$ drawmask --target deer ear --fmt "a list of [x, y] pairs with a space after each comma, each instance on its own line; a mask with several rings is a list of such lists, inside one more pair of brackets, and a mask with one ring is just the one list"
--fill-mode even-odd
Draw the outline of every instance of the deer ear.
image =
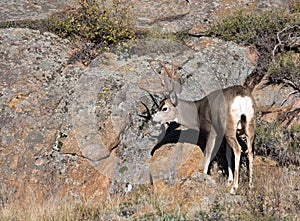
[[182, 83], [180, 78], [178, 79], [174, 82], [174, 90], [176, 94], [180, 94], [182, 91]]
[[169, 94], [169, 98], [171, 102], [174, 106], [177, 106], [178, 101], [176, 93], [173, 91]]

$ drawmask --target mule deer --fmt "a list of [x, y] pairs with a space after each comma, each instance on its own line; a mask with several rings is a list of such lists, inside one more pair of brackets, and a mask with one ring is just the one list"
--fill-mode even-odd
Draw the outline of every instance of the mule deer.
[[[253, 97], [248, 89], [242, 86], [233, 86], [213, 92], [198, 101], [190, 101], [179, 99], [176, 92], [177, 80], [179, 76], [175, 74], [175, 69], [173, 64], [171, 72], [163, 62], [159, 62], [162, 67], [163, 72], [159, 73], [154, 67], [150, 61], [149, 63], [152, 69], [161, 81], [159, 83], [153, 79], [143, 79], [139, 81], [139, 87], [144, 90], [150, 93], [163, 93], [167, 98], [162, 101], [158, 111], [152, 118], [152, 121], [161, 124], [175, 122], [187, 128], [204, 131], [206, 135], [206, 146], [204, 152], [205, 156], [203, 173], [207, 174], [209, 165], [212, 160], [220, 148], [224, 136], [226, 140], [226, 157], [228, 164], [228, 184], [233, 184], [230, 193], [235, 194], [238, 187], [239, 170], [240, 158], [242, 149], [238, 141], [237, 136], [244, 136], [246, 141], [249, 164], [249, 186], [252, 187], [253, 167], [253, 156], [252, 147], [255, 131], [255, 119], [256, 111], [255, 102]], [[233, 177], [232, 151], [233, 149], [235, 166]]]

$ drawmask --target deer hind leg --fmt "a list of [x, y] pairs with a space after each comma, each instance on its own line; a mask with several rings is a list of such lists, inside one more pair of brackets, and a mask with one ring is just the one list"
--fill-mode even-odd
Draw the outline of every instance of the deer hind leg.
[[246, 128], [246, 136], [247, 148], [247, 152], [249, 163], [249, 187], [252, 188], [253, 186], [253, 154], [252, 147], [254, 139], [254, 132], [255, 128], [254, 127], [254, 123], [250, 124], [248, 124]]
[[233, 185], [230, 191], [231, 194], [235, 194], [238, 188], [239, 173], [240, 159], [242, 149], [237, 140], [234, 133], [234, 135], [229, 137], [227, 135], [226, 139], [229, 145], [231, 146], [234, 153], [235, 161], [235, 168], [233, 180]]
[[232, 149], [230, 145], [226, 142], [226, 157], [228, 165], [228, 178], [227, 185], [231, 185], [233, 181], [233, 171], [232, 156]]

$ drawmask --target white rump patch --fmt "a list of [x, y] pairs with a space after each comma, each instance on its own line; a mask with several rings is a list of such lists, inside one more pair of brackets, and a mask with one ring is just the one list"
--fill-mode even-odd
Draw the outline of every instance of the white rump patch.
[[231, 111], [232, 115], [235, 120], [239, 121], [242, 114], [243, 116], [243, 113], [246, 117], [246, 119], [249, 119], [254, 117], [254, 113], [253, 104], [251, 98], [247, 96], [244, 97], [238, 96], [236, 97], [235, 97], [231, 106]]

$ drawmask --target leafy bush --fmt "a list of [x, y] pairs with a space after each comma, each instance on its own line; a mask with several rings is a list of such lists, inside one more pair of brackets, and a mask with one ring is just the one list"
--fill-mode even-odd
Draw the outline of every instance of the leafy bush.
[[87, 65], [91, 60], [95, 58], [98, 54], [104, 50], [109, 50], [116, 47], [118, 50], [127, 49], [126, 42], [135, 38], [134, 23], [134, 16], [129, 13], [130, 4], [121, 3], [120, 0], [105, 1], [101, 0], [78, 0], [79, 7], [76, 9], [70, 8], [65, 11], [57, 13], [45, 19], [37, 20], [27, 20], [15, 22], [0, 22], [0, 28], [28, 28], [38, 30], [42, 32], [49, 31], [63, 38], [67, 38], [73, 41], [76, 41], [76, 45], [79, 49], [72, 56], [69, 61], [71, 63], [78, 60]]
[[[260, 12], [250, 11], [252, 12], [244, 12], [240, 10], [221, 19], [216, 24], [212, 26], [210, 35], [221, 38], [228, 41], [233, 41], [247, 45], [255, 44], [257, 46], [268, 48], [268, 46], [274, 45], [275, 47], [276, 41], [276, 33], [282, 30], [286, 25], [290, 25], [295, 24], [298, 19], [293, 17], [288, 16], [287, 14], [280, 10]], [[271, 46], [269, 50], [274, 49]]]
[[273, 158], [275, 160], [281, 165], [290, 166], [288, 165], [293, 165], [300, 166], [300, 125], [293, 125], [290, 129], [279, 127], [277, 122], [269, 123], [258, 122], [257, 126], [255, 146], [256, 146], [255, 152], [260, 155]]
[[55, 15], [50, 18], [49, 29], [62, 37], [74, 39], [79, 38], [86, 41], [106, 46], [118, 43], [122, 41], [134, 38], [133, 23], [133, 19], [129, 15], [127, 7], [116, 0], [110, 6], [106, 6], [103, 2], [101, 3], [96, 0], [79, 0], [80, 9], [68, 12], [64, 15]]
[[269, 77], [269, 82], [272, 83], [284, 83], [288, 84], [294, 88], [296, 90], [300, 90], [300, 53], [296, 53], [292, 51], [288, 51], [290, 52], [281, 53], [278, 57], [277, 55], [277, 61], [270, 64], [268, 73]]

